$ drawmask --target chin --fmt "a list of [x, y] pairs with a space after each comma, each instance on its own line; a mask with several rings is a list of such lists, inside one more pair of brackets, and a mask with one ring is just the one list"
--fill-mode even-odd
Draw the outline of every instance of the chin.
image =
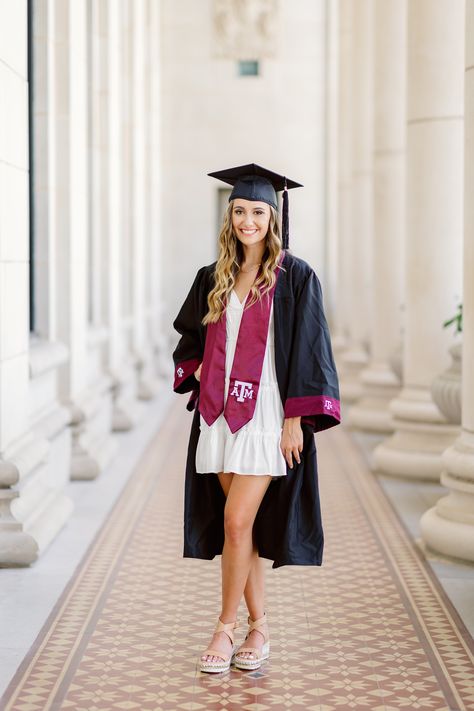
[[244, 243], [245, 244], [255, 244], [263, 240], [265, 238], [264, 237], [258, 234], [258, 235], [249, 236], [241, 235], [239, 237], [240, 241]]

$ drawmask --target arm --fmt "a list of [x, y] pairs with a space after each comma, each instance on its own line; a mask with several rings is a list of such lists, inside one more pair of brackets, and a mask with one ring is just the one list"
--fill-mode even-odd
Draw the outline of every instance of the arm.
[[173, 389], [178, 393], [186, 393], [193, 390], [189, 403], [194, 407], [194, 402], [199, 392], [199, 381], [194, 374], [202, 361], [203, 353], [200, 333], [201, 325], [200, 320], [199, 297], [204, 269], [200, 269], [178, 314], [173, 323], [175, 329], [181, 337], [173, 353], [173, 358], [175, 369]]
[[299, 455], [303, 448], [304, 437], [301, 427], [301, 416], [284, 418], [283, 429], [280, 444], [281, 450], [290, 468], [293, 468], [293, 458], [294, 456], [298, 464], [300, 462], [300, 457]]

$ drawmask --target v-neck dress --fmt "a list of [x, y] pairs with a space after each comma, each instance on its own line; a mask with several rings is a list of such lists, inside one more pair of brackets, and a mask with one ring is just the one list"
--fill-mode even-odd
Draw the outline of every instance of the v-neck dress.
[[[284, 412], [277, 381], [275, 363], [273, 301], [270, 312], [268, 333], [260, 383], [253, 418], [233, 434], [222, 412], [210, 426], [200, 416], [200, 433], [196, 453], [196, 472], [201, 473], [231, 472], [236, 474], [259, 475], [270, 475], [275, 478], [286, 475], [286, 461], [280, 449], [280, 443], [284, 419]], [[227, 398], [230, 377], [245, 300], [241, 303], [234, 289], [232, 289], [226, 313], [226, 353], [224, 402]]]

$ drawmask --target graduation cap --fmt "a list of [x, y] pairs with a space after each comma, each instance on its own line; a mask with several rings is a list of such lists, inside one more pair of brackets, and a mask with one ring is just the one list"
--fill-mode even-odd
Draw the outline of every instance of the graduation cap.
[[277, 210], [278, 206], [276, 192], [283, 190], [282, 229], [282, 247], [287, 250], [289, 243], [289, 212], [288, 189], [303, 187], [301, 184], [253, 163], [252, 163], [207, 174], [234, 187], [228, 201], [238, 198], [265, 202], [271, 205]]

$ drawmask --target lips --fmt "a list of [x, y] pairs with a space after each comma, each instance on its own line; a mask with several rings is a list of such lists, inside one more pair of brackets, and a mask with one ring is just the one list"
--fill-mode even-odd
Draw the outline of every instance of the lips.
[[241, 229], [241, 232], [246, 235], [249, 236], [256, 233], [258, 231], [257, 229], [247, 230]]

